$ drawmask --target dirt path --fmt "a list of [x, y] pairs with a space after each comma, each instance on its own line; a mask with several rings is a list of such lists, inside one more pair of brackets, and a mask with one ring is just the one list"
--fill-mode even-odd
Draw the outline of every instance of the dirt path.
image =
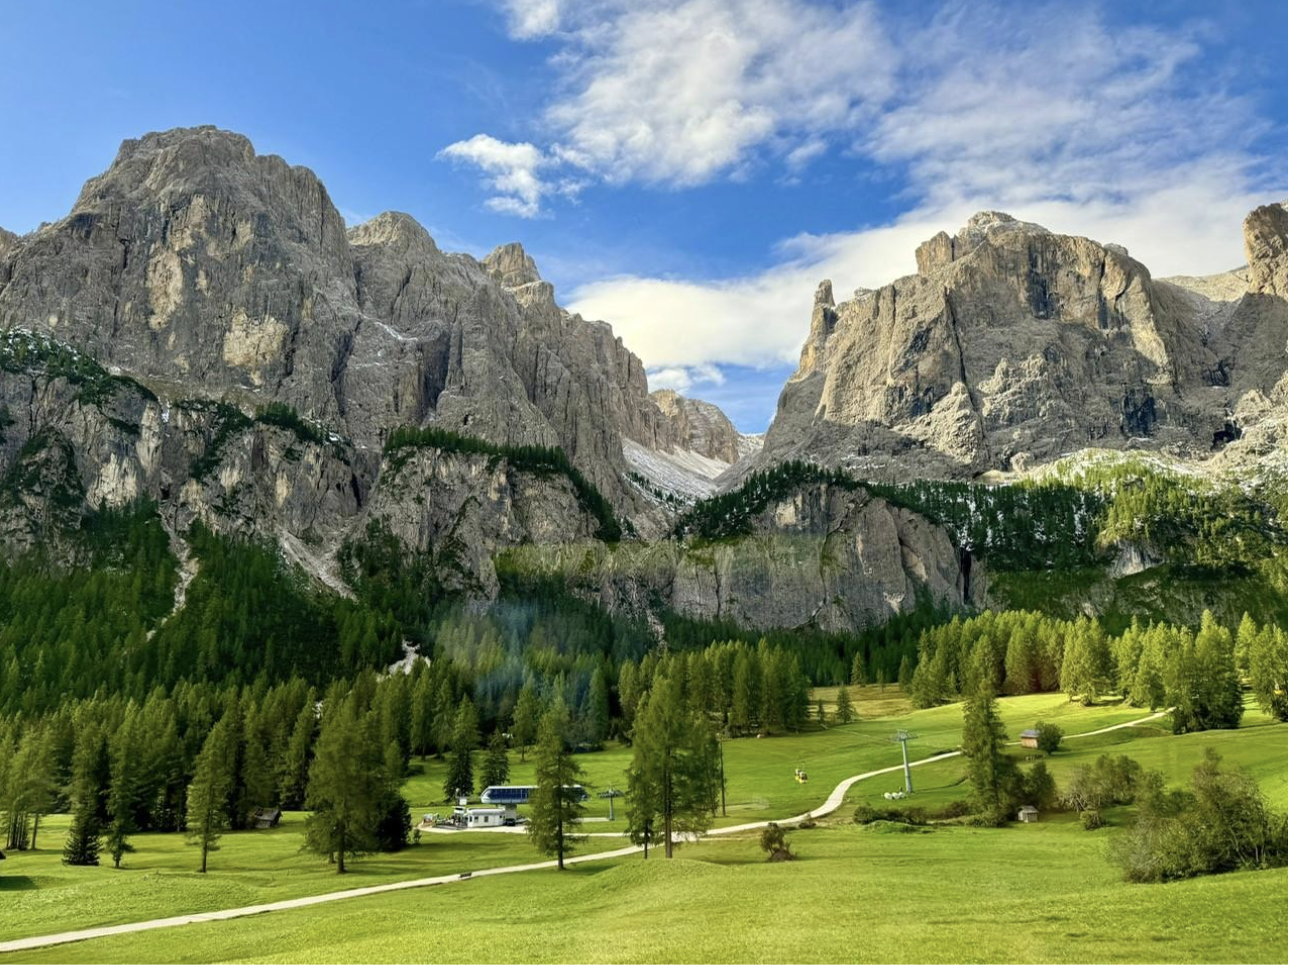
[[[255, 905], [59, 933], [0, 942], [0, 953], [20, 951], [118, 935], [190, 924], [231, 919], [408, 889], [445, 885], [479, 877], [532, 871], [557, 867], [554, 859], [529, 864], [498, 867], [455, 874], [401, 881]], [[853, 785], [870, 778], [901, 771], [903, 766], [897, 765], [863, 773], [846, 779], [838, 784], [821, 806], [811, 811], [780, 820], [778, 824], [792, 824], [810, 818], [820, 818], [838, 809]], [[629, 846], [613, 850], [567, 858], [565, 863], [574, 864], [622, 857], [638, 853], [638, 846]], [[1165, 711], [1143, 718], [1080, 734], [1064, 736], [1068, 739], [1091, 737], [1157, 720], [1166, 715]], [[719, 836], [762, 829], [770, 823], [766, 820], [710, 830], [708, 836]], [[911, 762], [911, 768], [957, 757], [962, 753], [955, 751]], [[595, 833], [599, 836], [619, 837], [622, 833]]]

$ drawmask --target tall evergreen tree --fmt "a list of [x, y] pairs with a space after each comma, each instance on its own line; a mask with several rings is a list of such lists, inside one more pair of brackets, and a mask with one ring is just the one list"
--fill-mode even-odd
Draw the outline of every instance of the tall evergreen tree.
[[535, 788], [530, 798], [530, 816], [526, 831], [531, 841], [542, 854], [556, 857], [559, 870], [564, 868], [564, 860], [581, 839], [574, 833], [585, 810], [576, 787], [582, 776], [582, 770], [569, 751], [566, 744], [567, 721], [563, 706], [558, 704], [550, 709], [540, 721], [535, 749]]
[[859, 650], [855, 655], [852, 662], [850, 680], [851, 684], [858, 686], [863, 686], [867, 684], [866, 668], [863, 653]]
[[839, 724], [848, 724], [856, 717], [856, 713], [849, 689], [846, 685], [841, 685], [836, 693], [835, 710], [835, 721]]
[[490, 739], [483, 764], [480, 783], [480, 791], [483, 795], [485, 788], [506, 784], [509, 778], [510, 770], [506, 737], [501, 731], [495, 731]]
[[962, 749], [967, 762], [967, 775], [971, 789], [971, 804], [979, 811], [1001, 821], [1014, 803], [1019, 787], [1020, 773], [1016, 763], [1005, 753], [1006, 733], [998, 713], [995, 695], [989, 687], [983, 687], [965, 703]]
[[119, 869], [123, 855], [135, 851], [127, 839], [136, 831], [136, 816], [140, 803], [141, 786], [143, 781], [141, 770], [144, 764], [143, 743], [140, 720], [135, 708], [131, 706], [110, 741], [111, 772], [108, 799], [109, 820], [107, 830], [107, 845], [115, 867]]
[[627, 775], [629, 839], [645, 848], [663, 841], [666, 857], [672, 858], [675, 833], [702, 833], [707, 830], [717, 808], [718, 758], [715, 733], [705, 720], [687, 712], [681, 700], [680, 687], [665, 677], [655, 684], [644, 708], [640, 709], [634, 734], [633, 759]]
[[307, 789], [311, 756], [318, 726], [315, 692], [311, 689], [293, 724], [291, 734], [285, 747], [278, 777], [278, 797], [284, 807], [297, 810], [303, 806]]
[[530, 681], [526, 681], [520, 690], [513, 716], [512, 732], [520, 753], [521, 762], [525, 761], [526, 753], [536, 740], [538, 728], [541, 717], [541, 706], [533, 685]]
[[1259, 706], [1283, 722], [1288, 720], [1289, 654], [1287, 635], [1281, 629], [1267, 624], [1250, 642], [1249, 659], [1251, 688]]
[[381, 805], [389, 783], [372, 713], [359, 710], [357, 696], [353, 694], [336, 707], [326, 710], [311, 766], [306, 804], [312, 811], [306, 822], [306, 849], [335, 861], [338, 874], [344, 874], [346, 857], [370, 852], [377, 847], [376, 833], [383, 816]]
[[445, 801], [451, 801], [470, 794], [474, 786], [473, 754], [479, 745], [478, 715], [474, 704], [469, 696], [464, 695], [459, 707], [454, 727], [449, 767], [443, 786]]
[[100, 833], [100, 822], [91, 801], [80, 801], [74, 804], [71, 824], [63, 853], [63, 862], [68, 865], [85, 866], [97, 866], [99, 862], [99, 854], [101, 846]]
[[209, 853], [218, 850], [218, 840], [229, 826], [228, 801], [234, 784], [235, 752], [236, 736], [234, 732], [234, 724], [226, 713], [209, 733], [196, 760], [193, 780], [188, 789], [187, 837], [201, 849], [200, 873], [206, 873]]

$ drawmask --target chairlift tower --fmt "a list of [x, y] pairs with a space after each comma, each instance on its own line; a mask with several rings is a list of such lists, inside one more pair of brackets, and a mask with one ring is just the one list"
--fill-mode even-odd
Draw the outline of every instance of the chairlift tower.
[[905, 783], [905, 790], [908, 795], [913, 793], [913, 789], [907, 745], [907, 741], [921, 737], [917, 733], [909, 732], [905, 730], [899, 730], [894, 737], [888, 739], [893, 743], [900, 743], [902, 748]]
[[608, 800], [609, 810], [608, 820], [613, 822], [615, 818], [614, 811], [614, 801], [616, 798], [623, 797], [623, 792], [615, 788], [611, 787], [599, 793], [598, 797]]

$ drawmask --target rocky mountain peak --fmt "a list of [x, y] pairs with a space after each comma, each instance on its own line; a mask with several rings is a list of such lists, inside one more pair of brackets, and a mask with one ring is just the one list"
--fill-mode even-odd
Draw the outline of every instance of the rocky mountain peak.
[[1256, 209], [1249, 214], [1243, 224], [1244, 245], [1249, 267], [1249, 290], [1254, 293], [1272, 295], [1286, 299], [1288, 295], [1288, 202], [1270, 204]]
[[382, 246], [404, 252], [413, 251], [423, 254], [431, 254], [439, 251], [433, 239], [423, 226], [411, 216], [403, 212], [388, 211], [349, 229], [347, 235], [352, 247], [371, 246]]
[[955, 238], [964, 251], [995, 235], [1005, 233], [1050, 234], [1049, 230], [1035, 223], [1024, 222], [1004, 212], [985, 210], [974, 214], [960, 230]]
[[919, 274], [928, 274], [966, 255], [987, 240], [1006, 234], [1049, 235], [1049, 230], [1037, 224], [1021, 221], [1008, 214], [997, 211], [986, 210], [975, 213], [953, 238], [943, 230], [917, 247], [915, 255]]
[[488, 273], [494, 278], [523, 305], [537, 305], [544, 307], [555, 305], [555, 293], [552, 285], [543, 280], [532, 257], [528, 255], [520, 243], [514, 242], [496, 247], [482, 263]]
[[483, 260], [483, 264], [488, 272], [500, 281], [505, 288], [515, 288], [542, 280], [533, 259], [518, 242], [511, 242], [497, 247]]
[[1234, 410], [1245, 391], [1268, 395], [1287, 370], [1287, 209], [1273, 204], [1251, 213], [1244, 230], [1249, 260], [1250, 291], [1224, 304], [1178, 283], [1159, 282], [1122, 248], [1057, 233], [994, 210], [977, 213], [953, 236], [941, 231], [915, 252], [920, 273], [898, 279], [874, 293], [830, 305], [816, 297], [799, 369], [784, 387], [759, 465], [796, 458], [849, 466], [871, 476], [971, 476], [1029, 461], [1045, 461], [1081, 447], [1149, 448], [1200, 460], [1235, 437]]

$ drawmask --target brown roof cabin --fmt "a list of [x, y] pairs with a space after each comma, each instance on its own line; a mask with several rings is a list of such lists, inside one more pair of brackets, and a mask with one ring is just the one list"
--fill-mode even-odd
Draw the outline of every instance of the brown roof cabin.
[[1035, 729], [1027, 729], [1022, 732], [1020, 736], [1022, 747], [1027, 748], [1035, 749], [1039, 747], [1039, 743], [1040, 732]]
[[281, 817], [281, 810], [276, 808], [256, 808], [253, 812], [251, 818], [251, 824], [254, 829], [266, 829], [278, 827]]
[[1029, 805], [1021, 808], [1017, 815], [1018, 821], [1025, 823], [1035, 823], [1039, 821], [1039, 811], [1034, 807]]

